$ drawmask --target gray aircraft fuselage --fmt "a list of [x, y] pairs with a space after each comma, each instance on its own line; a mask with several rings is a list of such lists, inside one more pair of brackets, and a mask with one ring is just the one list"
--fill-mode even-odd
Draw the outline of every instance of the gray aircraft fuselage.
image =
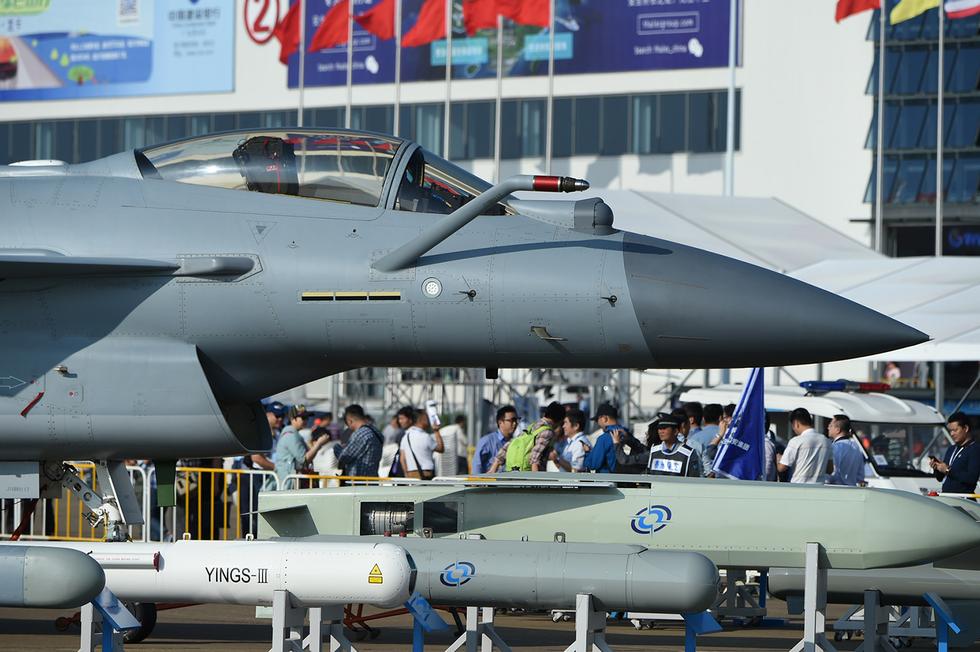
[[522, 214], [482, 215], [402, 269], [381, 272], [377, 261], [449, 216], [395, 209], [399, 182], [416, 144], [400, 140], [377, 207], [159, 179], [133, 151], [75, 166], [0, 169], [0, 460], [194, 457], [268, 448], [270, 434], [257, 399], [339, 371], [366, 366], [569, 367], [736, 367], [781, 365], [849, 358], [917, 343], [926, 336], [862, 306], [773, 272], [690, 247], [611, 229], [587, 229], [560, 214], [566, 204], [514, 201]]

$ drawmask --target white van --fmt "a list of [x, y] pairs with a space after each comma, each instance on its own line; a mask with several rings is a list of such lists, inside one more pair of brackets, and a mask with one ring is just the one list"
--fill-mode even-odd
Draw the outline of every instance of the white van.
[[[799, 386], [766, 386], [765, 391], [765, 405], [778, 436], [786, 441], [792, 434], [788, 422], [788, 413], [801, 406], [814, 416], [816, 430], [826, 432], [826, 424], [836, 413], [848, 416], [866, 455], [866, 479], [869, 486], [925, 493], [940, 490], [941, 483], [934, 478], [928, 464], [930, 455], [940, 458], [952, 441], [946, 429], [945, 418], [933, 408], [919, 402], [900, 399], [886, 393], [847, 390], [811, 391]], [[742, 386], [733, 384], [684, 391], [679, 398], [682, 403], [696, 401], [702, 403], [737, 404], [742, 392]], [[841, 388], [860, 385], [840, 382]], [[834, 383], [821, 383], [825, 387], [834, 387]]]

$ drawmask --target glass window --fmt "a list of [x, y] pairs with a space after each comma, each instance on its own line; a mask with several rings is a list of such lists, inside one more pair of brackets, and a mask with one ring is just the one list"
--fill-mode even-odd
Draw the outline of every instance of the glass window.
[[980, 31], [980, 13], [970, 17], [948, 21], [949, 25], [949, 35], [954, 38], [967, 38], [977, 36]]
[[235, 129], [235, 121], [236, 115], [233, 113], [221, 113], [212, 115], [212, 131], [215, 132], [229, 131]]
[[976, 204], [980, 203], [980, 156], [974, 155], [961, 157], [956, 161], [953, 174], [948, 188], [947, 201], [953, 203]]
[[179, 116], [168, 116], [167, 123], [166, 140], [169, 141], [181, 139], [188, 137], [188, 133], [189, 123], [188, 116]]
[[722, 127], [726, 120], [724, 112], [719, 104], [719, 93], [692, 93], [689, 98], [689, 127], [688, 150], [695, 153], [716, 152], [724, 151], [726, 147]]
[[148, 117], [145, 119], [143, 143], [149, 144], [161, 144], [167, 141], [165, 126], [165, 117]]
[[[928, 56], [920, 88], [922, 93], [932, 95], [936, 94], [938, 80], [937, 75], [938, 49], [933, 48], [929, 50]], [[948, 87], [948, 84], [956, 58], [954, 50], [947, 48], [944, 57], [944, 85]]]
[[0, 123], [0, 165], [4, 165], [9, 163], [9, 150], [10, 146], [9, 137], [10, 129], [11, 125], [4, 123]]
[[655, 152], [656, 114], [657, 96], [653, 95], [632, 96], [632, 152], [638, 154], [649, 154]]
[[[406, 139], [412, 139], [413, 129], [412, 117], [413, 113], [411, 105], [402, 104], [399, 111], [399, 126], [397, 136]], [[337, 125], [322, 125], [325, 126], [340, 126], [339, 124]]]
[[[922, 26], [920, 36], [923, 39], [929, 40], [934, 42], [938, 42], [938, 14], [934, 11], [928, 11], [919, 17], [919, 20], [922, 21]], [[944, 21], [945, 31], [948, 38], [951, 22], [956, 22], [948, 19]]]
[[[931, 157], [928, 161], [919, 194], [916, 201], [920, 203], [925, 203], [934, 204], [936, 197], [936, 168], [935, 159]], [[943, 164], [944, 188], [948, 191], [954, 165], [954, 161], [949, 158], [945, 158]]]
[[[919, 147], [923, 149], [935, 149], [936, 145], [936, 130], [937, 132], [936, 118], [937, 108], [935, 104], [930, 104], [928, 108], [926, 117], [921, 134]], [[944, 143], [949, 140], [950, 129], [958, 107], [955, 104], [945, 103], [943, 120], [944, 124]]]
[[600, 100], [596, 97], [580, 97], [575, 99], [573, 128], [574, 132], [573, 151], [574, 155], [599, 154]]
[[31, 123], [12, 123], [10, 134], [10, 152], [9, 161], [14, 162], [33, 159], [33, 131]]
[[[491, 187], [488, 182], [424, 149], [417, 149], [410, 159], [398, 189], [396, 200], [396, 209], [411, 212], [447, 214], [463, 206], [479, 194]], [[506, 205], [496, 204], [483, 212], [484, 215], [501, 215], [507, 212]]]
[[107, 119], [103, 119], [99, 121], [99, 151], [98, 156], [101, 157], [113, 154], [122, 151], [120, 131], [121, 127], [121, 123], [120, 119], [111, 118]]
[[55, 138], [53, 122], [44, 121], [35, 123], [34, 128], [35, 143], [34, 152], [34, 158], [39, 159], [49, 159], [53, 157], [54, 151], [54, 142]]
[[386, 174], [400, 141], [380, 137], [305, 131], [232, 133], [209, 136], [142, 150], [163, 179], [207, 186], [289, 195], [368, 206], [377, 206]]
[[466, 105], [454, 103], [451, 107], [450, 142], [450, 158], [453, 160], [467, 160], [467, 146], [465, 134], [466, 126]]
[[494, 140], [495, 103], [490, 101], [468, 103], [467, 109], [467, 138], [469, 158], [493, 158]]
[[505, 100], [502, 102], [501, 115], [501, 157], [505, 159], [516, 159], [521, 157], [521, 151], [519, 138], [518, 109], [518, 101], [514, 100]]
[[[947, 110], [955, 108], [951, 125], [946, 136], [946, 146], [953, 148], [976, 147], [980, 146], [980, 102], [975, 101], [969, 102], [964, 101], [955, 106], [948, 106]], [[936, 122], [933, 117], [933, 125]]]
[[75, 122], [71, 120], [64, 120], [55, 123], [55, 137], [53, 154], [53, 158], [70, 163], [77, 162], [75, 147]]
[[206, 135], [212, 131], [212, 117], [209, 113], [202, 115], [196, 115], [190, 116], [189, 136]]
[[[886, 94], [889, 93], [897, 70], [901, 66], [902, 51], [887, 47], [885, 59], [885, 76], [884, 85]], [[878, 50], [876, 47], [874, 55], [874, 61], [871, 73], [866, 89], [866, 94], [875, 96], [877, 94], [878, 74]]]
[[122, 150], [128, 150], [138, 148], [146, 144], [144, 137], [144, 118], [140, 117], [126, 118], [122, 119], [122, 126], [123, 130], [122, 137]]
[[907, 49], [901, 57], [900, 64], [896, 70], [892, 85], [892, 93], [899, 94], [915, 94], [919, 92], [921, 82], [929, 55], [928, 51], [923, 48]]
[[886, 39], [890, 37], [893, 40], [901, 40], [905, 41], [918, 39], [922, 32], [923, 24], [928, 22], [937, 23], [937, 18], [935, 12], [928, 11], [914, 18], [904, 21], [892, 26], [889, 34]]
[[413, 106], [413, 124], [414, 130], [411, 138], [430, 151], [442, 151], [443, 133], [443, 104], [425, 104]]
[[946, 85], [947, 92], [969, 92], [980, 90], [980, 46], [962, 46], [958, 52], [953, 70]]
[[553, 156], [556, 158], [571, 157], [572, 151], [573, 100], [569, 98], [555, 98], [553, 105]]
[[894, 204], [907, 204], [914, 203], [917, 199], [926, 165], [926, 158], [906, 158], [901, 161], [896, 175], [895, 182], [885, 203]]
[[520, 100], [520, 127], [521, 157], [531, 157], [544, 156], [545, 140], [546, 104], [544, 100], [534, 99]]
[[98, 158], [98, 120], [81, 120], [77, 122], [77, 149], [78, 153], [77, 158], [78, 161], [88, 161]]
[[237, 119], [239, 128], [248, 129], [255, 129], [261, 127], [261, 112], [246, 112], [244, 113], [239, 113]]
[[660, 95], [659, 102], [657, 144], [656, 153], [673, 153], [685, 150], [686, 123], [687, 116], [686, 107], [686, 95], [678, 93]]
[[370, 106], [365, 108], [364, 113], [364, 125], [362, 129], [384, 134], [390, 134], [393, 128], [393, 107], [389, 106]]
[[629, 98], [624, 96], [603, 97], [601, 106], [602, 114], [602, 133], [601, 154], [607, 156], [615, 156], [627, 153], [627, 145], [629, 122]]
[[[883, 184], [883, 196], [887, 202], [898, 166], [898, 157], [886, 156], [884, 161]], [[866, 190], [865, 203], [875, 203], [876, 176], [877, 166], [873, 163], [870, 179]]]
[[894, 149], [913, 149], [918, 146], [923, 125], [927, 111], [926, 103], [909, 103], [897, 108], [898, 112], [897, 122], [889, 148]]
[[[344, 120], [343, 109], [335, 107], [333, 108], [326, 108], [316, 109], [314, 115], [314, 121], [308, 126], [319, 128], [339, 128], [343, 126]], [[408, 107], [402, 106], [403, 114], [407, 112]], [[402, 120], [406, 125], [410, 125], [410, 120]]]

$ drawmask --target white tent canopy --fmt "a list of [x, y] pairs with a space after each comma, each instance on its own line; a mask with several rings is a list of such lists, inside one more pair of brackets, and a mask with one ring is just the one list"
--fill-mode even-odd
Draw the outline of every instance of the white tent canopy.
[[737, 198], [623, 191], [605, 191], [601, 194], [614, 210], [616, 227], [697, 247], [785, 273], [803, 281], [849, 298], [929, 334], [932, 341], [898, 351], [876, 355], [870, 359], [901, 361], [951, 361], [980, 360], [980, 257], [890, 258], [881, 255], [798, 210], [772, 198]]

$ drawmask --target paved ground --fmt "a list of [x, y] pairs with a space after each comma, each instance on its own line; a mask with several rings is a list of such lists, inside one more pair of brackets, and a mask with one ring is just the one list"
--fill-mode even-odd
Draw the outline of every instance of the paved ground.
[[[265, 652], [269, 649], [269, 621], [256, 621], [252, 607], [207, 605], [162, 612], [152, 636], [142, 644], [127, 646], [127, 649], [159, 652], [170, 651], [225, 650]], [[78, 648], [78, 628], [73, 626], [68, 632], [58, 633], [54, 626], [54, 619], [66, 613], [52, 611], [0, 609], [0, 651], [37, 650], [75, 652]], [[517, 650], [537, 650], [543, 652], [562, 652], [573, 640], [573, 622], [554, 624], [547, 615], [497, 616], [498, 632]], [[729, 652], [733, 650], [789, 650], [799, 638], [802, 628], [801, 620], [793, 617], [785, 629], [733, 628], [700, 639], [699, 649], [705, 652]], [[614, 650], [655, 652], [683, 650], [683, 630], [678, 624], [667, 622], [653, 631], [636, 631], [629, 624], [617, 623], [610, 625], [607, 638]], [[411, 649], [411, 623], [407, 617], [399, 617], [378, 623], [381, 633], [378, 639], [355, 643], [360, 652], [387, 652]], [[426, 637], [430, 650], [445, 650], [454, 637], [446, 633]], [[785, 614], [784, 604], [772, 600], [770, 613], [776, 616]], [[919, 641], [911, 650], [935, 650], [935, 644]], [[838, 643], [840, 651], [854, 650], [859, 641]], [[842, 609], [834, 608], [830, 615], [837, 616]]]

